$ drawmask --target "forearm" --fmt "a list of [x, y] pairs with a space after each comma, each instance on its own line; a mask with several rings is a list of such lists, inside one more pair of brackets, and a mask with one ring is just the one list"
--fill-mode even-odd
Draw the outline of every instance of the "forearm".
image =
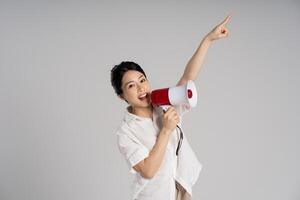
[[153, 177], [160, 167], [161, 164], [163, 160], [168, 143], [170, 134], [170, 131], [163, 128], [160, 132], [157, 138], [156, 142], [154, 146], [150, 152], [148, 157], [144, 160], [144, 164], [145, 168], [144, 169], [144, 173], [147, 174], [148, 177]]
[[197, 49], [193, 55], [188, 62], [185, 68], [182, 78], [185, 80], [194, 80], [196, 79], [198, 75], [202, 65], [208, 49], [211, 43], [211, 41], [206, 37], [204, 37]]

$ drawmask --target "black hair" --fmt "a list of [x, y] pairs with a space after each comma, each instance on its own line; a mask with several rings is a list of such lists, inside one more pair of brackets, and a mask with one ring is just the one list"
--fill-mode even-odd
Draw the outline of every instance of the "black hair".
[[123, 92], [121, 86], [122, 88], [122, 79], [124, 75], [127, 71], [132, 70], [138, 71], [140, 72], [147, 78], [145, 73], [143, 69], [137, 63], [130, 61], [123, 61], [119, 64], [114, 66], [111, 70], [111, 84], [113, 87], [117, 95], [121, 95]]

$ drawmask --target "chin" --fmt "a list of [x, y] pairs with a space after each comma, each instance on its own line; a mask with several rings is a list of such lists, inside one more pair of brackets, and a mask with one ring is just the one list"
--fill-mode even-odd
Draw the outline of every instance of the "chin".
[[140, 107], [147, 108], [151, 106], [151, 103], [144, 103], [137, 105]]

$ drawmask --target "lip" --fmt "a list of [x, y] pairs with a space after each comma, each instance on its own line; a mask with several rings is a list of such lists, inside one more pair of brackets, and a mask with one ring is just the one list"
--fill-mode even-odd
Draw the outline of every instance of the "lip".
[[143, 93], [143, 94], [138, 96], [138, 98], [141, 98], [146, 97], [148, 93]]

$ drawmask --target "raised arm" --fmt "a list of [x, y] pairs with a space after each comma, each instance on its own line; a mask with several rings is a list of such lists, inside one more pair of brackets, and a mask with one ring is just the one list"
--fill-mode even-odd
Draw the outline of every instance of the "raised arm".
[[205, 57], [208, 49], [211, 43], [215, 40], [226, 37], [230, 34], [228, 30], [225, 26], [227, 25], [231, 18], [230, 14], [224, 20], [213, 29], [204, 37], [196, 51], [190, 59], [187, 64], [184, 71], [182, 76], [178, 82], [176, 86], [184, 84], [189, 80], [194, 80], [197, 78]]

